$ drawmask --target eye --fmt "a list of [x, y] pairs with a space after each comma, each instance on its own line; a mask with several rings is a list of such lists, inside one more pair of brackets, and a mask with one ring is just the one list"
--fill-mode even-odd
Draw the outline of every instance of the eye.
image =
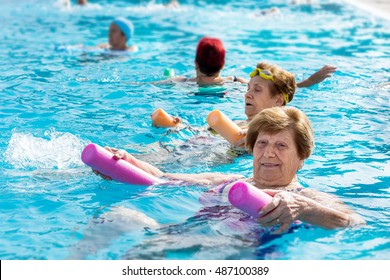
[[265, 147], [267, 145], [267, 141], [265, 140], [258, 140], [257, 142], [257, 146], [261, 147]]
[[287, 148], [287, 144], [283, 143], [277, 143], [276, 145], [278, 149], [283, 149]]
[[263, 90], [263, 88], [261, 87], [255, 87], [255, 92], [257, 93], [261, 93]]

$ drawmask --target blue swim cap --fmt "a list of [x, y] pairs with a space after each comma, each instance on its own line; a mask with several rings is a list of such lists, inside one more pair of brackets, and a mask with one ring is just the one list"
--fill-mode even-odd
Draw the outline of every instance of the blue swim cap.
[[133, 36], [134, 29], [133, 25], [131, 21], [125, 18], [121, 17], [117, 18], [115, 18], [112, 23], [116, 24], [125, 35], [126, 39], [126, 41], [129, 41]]

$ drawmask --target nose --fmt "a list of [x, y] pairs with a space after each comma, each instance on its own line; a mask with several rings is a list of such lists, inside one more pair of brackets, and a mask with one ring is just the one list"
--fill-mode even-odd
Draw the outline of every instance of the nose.
[[248, 90], [245, 94], [244, 96], [246, 100], [248, 97], [249, 99], [253, 99], [253, 96], [250, 90]]
[[268, 158], [275, 157], [275, 150], [274, 146], [269, 144], [269, 145], [266, 146], [264, 152], [264, 157]]

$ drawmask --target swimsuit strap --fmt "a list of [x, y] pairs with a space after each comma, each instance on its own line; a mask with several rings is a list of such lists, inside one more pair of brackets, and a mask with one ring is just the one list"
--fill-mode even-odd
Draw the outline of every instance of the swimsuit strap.
[[243, 180], [241, 179], [233, 179], [228, 181], [227, 181], [219, 185], [215, 188], [214, 189], [215, 191], [219, 193], [223, 193], [224, 190], [227, 186], [236, 181]]

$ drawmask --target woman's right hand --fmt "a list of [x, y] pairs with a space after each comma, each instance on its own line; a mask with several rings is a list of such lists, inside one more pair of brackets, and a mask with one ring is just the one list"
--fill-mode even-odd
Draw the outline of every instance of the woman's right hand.
[[[109, 147], [104, 147], [105, 149], [113, 154], [113, 158], [117, 160], [122, 159], [137, 167], [146, 172], [154, 176], [159, 177], [163, 176], [164, 173], [156, 167], [151, 164], [148, 163], [138, 159], [134, 157], [134, 156], [122, 149], [113, 148]], [[112, 178], [96, 170], [92, 171], [97, 175], [101, 176], [103, 179], [107, 180], [111, 180]]]
[[108, 147], [106, 145], [105, 149], [112, 153], [113, 153], [113, 158], [117, 160], [122, 159], [129, 162], [130, 163], [134, 165], [135, 165], [136, 159], [130, 154], [125, 151], [126, 150], [114, 148]]
[[[131, 155], [124, 150], [119, 149], [115, 148], [107, 147], [106, 145], [105, 149], [113, 154], [113, 158], [116, 160], [122, 159], [136, 166], [136, 159]], [[97, 170], [92, 169], [93, 172], [97, 175], [106, 180], [112, 180], [112, 178], [102, 173]]]

